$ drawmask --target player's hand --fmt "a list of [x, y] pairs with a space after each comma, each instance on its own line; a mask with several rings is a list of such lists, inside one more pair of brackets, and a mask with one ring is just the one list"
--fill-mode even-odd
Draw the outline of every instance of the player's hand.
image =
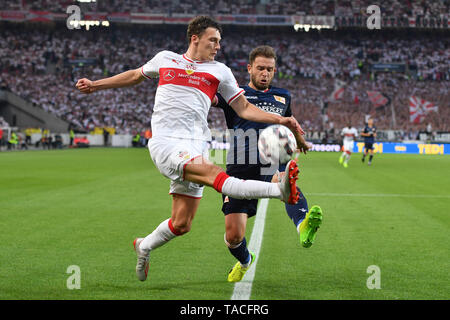
[[301, 142], [297, 141], [297, 148], [300, 153], [308, 154], [307, 153], [307, 151], [311, 149], [312, 147], [313, 146], [305, 141]]
[[294, 135], [295, 136], [297, 144], [297, 148], [298, 152], [306, 154], [308, 150], [312, 149], [312, 145], [305, 141], [304, 136], [298, 133]]
[[76, 88], [81, 92], [87, 94], [94, 92], [93, 83], [91, 80], [84, 78], [80, 79], [79, 79], [76, 84]]
[[217, 95], [215, 95], [212, 101], [211, 105], [214, 107], [218, 105], [218, 99]]
[[285, 126], [289, 128], [294, 134], [298, 133], [302, 135], [306, 134], [305, 133], [296, 119], [292, 116], [290, 117], [282, 117], [280, 124]]

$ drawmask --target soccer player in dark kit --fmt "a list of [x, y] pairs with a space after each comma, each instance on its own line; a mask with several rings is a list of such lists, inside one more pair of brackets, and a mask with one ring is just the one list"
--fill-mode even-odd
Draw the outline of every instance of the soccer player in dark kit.
[[[224, 110], [228, 129], [232, 132], [231, 147], [227, 159], [227, 173], [245, 180], [250, 179], [275, 182], [281, 178], [280, 173], [284, 171], [285, 165], [280, 164], [277, 169], [261, 163], [258, 153], [257, 143], [260, 131], [270, 125], [246, 120], [239, 117], [219, 94], [216, 106]], [[268, 46], [260, 46], [252, 50], [249, 57], [248, 71], [250, 75], [250, 81], [248, 85], [241, 88], [245, 90], [245, 95], [248, 100], [262, 110], [286, 117], [292, 116], [290, 105], [292, 99], [288, 90], [270, 86], [276, 70], [276, 55], [274, 49]], [[255, 253], [249, 252], [245, 236], [246, 224], [249, 217], [256, 215], [258, 200], [237, 199], [227, 196], [223, 196], [223, 203], [222, 210], [225, 215], [225, 242], [230, 252], [238, 261], [228, 274], [228, 282], [240, 282], [256, 258]], [[294, 205], [285, 205], [289, 217], [295, 225], [299, 234], [302, 246], [307, 248], [313, 244], [318, 229], [322, 221], [322, 209], [318, 206], [313, 206], [309, 211], [306, 199], [297, 186], [300, 193], [300, 200]], [[301, 135], [294, 133], [299, 151], [306, 153], [309, 146]]]
[[369, 152], [370, 154], [368, 164], [369, 165], [371, 165], [373, 157], [374, 149], [373, 145], [376, 135], [376, 128], [373, 124], [373, 119], [369, 119], [366, 126], [361, 134], [364, 138], [365, 145], [364, 146], [364, 151], [362, 159], [362, 162], [364, 162], [366, 157]]

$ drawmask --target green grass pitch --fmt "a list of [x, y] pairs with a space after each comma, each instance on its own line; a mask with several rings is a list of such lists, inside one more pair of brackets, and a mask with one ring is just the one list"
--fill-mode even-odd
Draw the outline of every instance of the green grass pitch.
[[[0, 153], [0, 299], [202, 299], [229, 300], [235, 285], [226, 282], [227, 273], [235, 262], [223, 242], [224, 220], [221, 209], [221, 195], [207, 187], [190, 232], [152, 253], [149, 279], [145, 282], [137, 281], [134, 271], [136, 260], [132, 244], [134, 237], [146, 235], [170, 215], [171, 198], [168, 194], [169, 181], [158, 172], [150, 158], [147, 149], [99, 149], [15, 152]], [[360, 154], [354, 154], [347, 169], [338, 165], [338, 153], [310, 153], [299, 158], [301, 172], [298, 184], [307, 197], [309, 205], [319, 204], [324, 212], [324, 220], [314, 245], [309, 250], [301, 247], [294, 227], [284, 211], [284, 206], [279, 200], [271, 200], [268, 209], [263, 240], [250, 299], [298, 300], [307, 299], [448, 299], [450, 294], [448, 275], [450, 268], [449, 258], [450, 192], [450, 156], [398, 155], [376, 154], [372, 166], [360, 162]], [[66, 269], [74, 264], [80, 268], [80, 289], [68, 290], [67, 281], [71, 275]], [[367, 272], [368, 267], [374, 265], [380, 269], [380, 289], [369, 289], [366, 282], [372, 274]], [[250, 237], [254, 219], [249, 219], [246, 238]]]

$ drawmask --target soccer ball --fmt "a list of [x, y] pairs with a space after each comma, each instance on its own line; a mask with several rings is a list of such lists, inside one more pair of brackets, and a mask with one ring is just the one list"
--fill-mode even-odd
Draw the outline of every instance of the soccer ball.
[[287, 127], [280, 125], [271, 125], [263, 130], [260, 135], [258, 141], [258, 146], [261, 163], [282, 164], [287, 163], [297, 148], [296, 140], [293, 133]]

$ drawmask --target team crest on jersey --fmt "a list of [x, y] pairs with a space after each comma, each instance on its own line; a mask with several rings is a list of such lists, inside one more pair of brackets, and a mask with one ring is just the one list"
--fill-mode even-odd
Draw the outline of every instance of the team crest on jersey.
[[184, 160], [186, 160], [190, 159], [190, 154], [186, 151], [181, 151], [178, 153], [178, 157]]
[[286, 104], [286, 100], [285, 97], [281, 97], [281, 96], [274, 95], [275, 100], [281, 103]]
[[196, 68], [193, 64], [188, 64], [185, 69], [186, 73], [189, 75], [193, 74], [195, 72]]

